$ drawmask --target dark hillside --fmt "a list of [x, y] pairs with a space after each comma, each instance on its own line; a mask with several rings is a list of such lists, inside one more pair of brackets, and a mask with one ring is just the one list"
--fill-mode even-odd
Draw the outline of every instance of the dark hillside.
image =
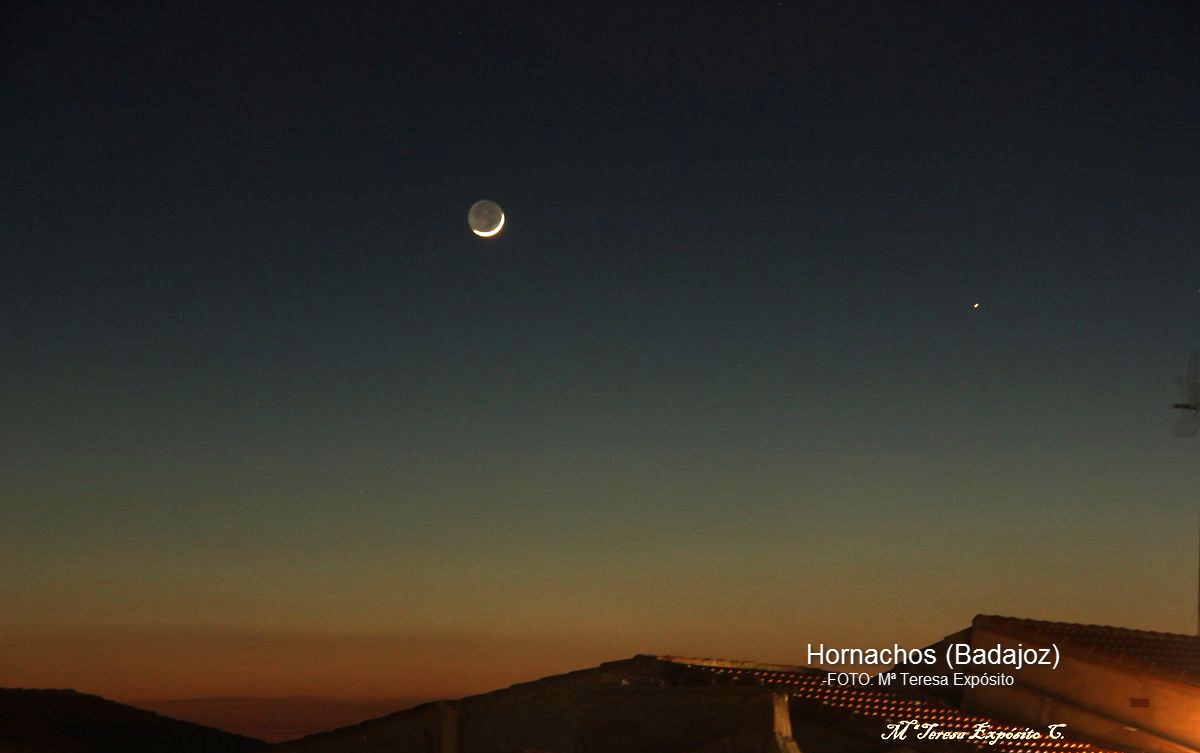
[[64, 690], [0, 689], [0, 753], [245, 753], [267, 749], [265, 742], [192, 723], [180, 721], [95, 696]]

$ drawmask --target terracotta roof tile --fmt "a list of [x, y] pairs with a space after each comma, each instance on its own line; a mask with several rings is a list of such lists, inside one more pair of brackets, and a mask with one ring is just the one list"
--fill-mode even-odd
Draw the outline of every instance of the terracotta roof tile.
[[972, 626], [1000, 631], [1018, 637], [1022, 636], [1054, 643], [1061, 649], [1080, 655], [1092, 655], [1160, 675], [1194, 684], [1200, 681], [1200, 637], [1196, 636], [1136, 630], [1109, 626], [1044, 621], [989, 615], [977, 615]]
[[[768, 667], [706, 660], [691, 660], [674, 657], [660, 657], [660, 659], [685, 666], [689, 671], [709, 674], [717, 684], [749, 684], [786, 689], [794, 700], [843, 717], [860, 728], [870, 728], [873, 734], [881, 734], [889, 724], [915, 720], [921, 724], [936, 723], [938, 731], [972, 733], [978, 724], [987, 723], [991, 732], [1024, 732], [1028, 727], [1005, 724], [991, 718], [967, 713], [939, 701], [909, 698], [878, 686], [862, 687], [827, 685], [827, 672], [801, 667]], [[1107, 749], [1069, 738], [1051, 739], [1039, 728], [1042, 738], [1000, 740], [990, 745], [984, 740], [955, 742], [967, 748], [998, 753], [1110, 753]], [[911, 745], [918, 730], [912, 729], [905, 743]]]

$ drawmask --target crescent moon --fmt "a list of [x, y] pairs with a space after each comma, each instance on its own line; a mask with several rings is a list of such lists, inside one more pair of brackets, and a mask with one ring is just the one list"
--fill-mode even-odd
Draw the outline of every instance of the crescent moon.
[[490, 237], [495, 235], [500, 232], [504, 225], [505, 221], [505, 215], [502, 211], [499, 223], [493, 230], [485, 232], [473, 229], [472, 232], [478, 236], [483, 237]]

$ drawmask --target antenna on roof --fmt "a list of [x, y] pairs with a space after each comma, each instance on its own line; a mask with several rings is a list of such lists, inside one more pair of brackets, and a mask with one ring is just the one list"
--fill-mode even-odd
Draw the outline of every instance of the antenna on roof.
[[[1195, 351], [1190, 355], [1188, 372], [1186, 380], [1181, 380], [1179, 384], [1185, 402], [1172, 404], [1174, 409], [1187, 411], [1179, 416], [1173, 430], [1174, 436], [1187, 437], [1195, 436], [1200, 426], [1200, 351]], [[1200, 636], [1200, 548], [1198, 548], [1197, 593], [1197, 608], [1196, 612], [1197, 628], [1197, 635]], [[1198, 547], [1200, 547], [1200, 537], [1198, 537]]]

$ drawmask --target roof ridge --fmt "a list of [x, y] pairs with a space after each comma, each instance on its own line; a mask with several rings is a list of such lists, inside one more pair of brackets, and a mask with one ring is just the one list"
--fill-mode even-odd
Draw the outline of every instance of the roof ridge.
[[738, 660], [734, 660], [714, 658], [687, 657], [670, 655], [656, 655], [654, 658], [660, 661], [698, 666], [721, 668], [754, 669], [766, 671], [790, 672], [810, 674], [824, 674], [823, 670], [807, 666], [799, 665], [776, 664]]
[[1140, 637], [1171, 640], [1183, 642], [1200, 641], [1200, 636], [1184, 634], [1145, 630], [1109, 625], [1042, 620], [999, 615], [977, 614], [971, 624], [975, 626], [982, 622], [986, 624], [1016, 625], [1025, 627], [1046, 628], [1050, 629], [1059, 628], [1083, 628], [1093, 630], [1104, 630], [1115, 634], [1128, 635], [1135, 634]]

